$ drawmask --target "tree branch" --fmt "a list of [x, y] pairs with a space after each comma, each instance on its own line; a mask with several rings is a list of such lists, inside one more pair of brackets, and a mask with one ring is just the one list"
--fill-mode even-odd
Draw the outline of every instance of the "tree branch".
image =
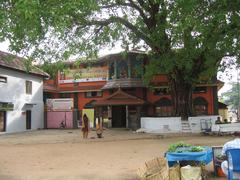
[[97, 21], [99, 20], [85, 21], [85, 25], [91, 26], [95, 25], [100, 26], [107, 26], [113, 23], [120, 23], [129, 29], [133, 32], [141, 39], [145, 41], [148, 45], [152, 47], [153, 43], [149, 37], [138, 29], [132, 24], [126, 20], [120, 17], [113, 16], [108, 19]]
[[119, 3], [112, 4], [101, 6], [100, 7], [101, 9], [105, 9], [117, 7], [121, 6], [130, 7], [138, 11], [140, 15], [143, 19], [146, 24], [147, 20], [147, 17], [143, 10], [136, 4], [135, 4], [133, 0], [129, 0], [130, 3], [121, 3], [123, 2]]

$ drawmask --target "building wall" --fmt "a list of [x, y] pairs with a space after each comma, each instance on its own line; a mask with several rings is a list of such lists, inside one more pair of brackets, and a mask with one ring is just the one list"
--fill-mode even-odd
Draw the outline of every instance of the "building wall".
[[219, 109], [219, 114], [222, 118], [222, 120], [223, 122], [226, 118], [228, 120], [229, 119], [228, 116], [228, 109]]
[[[31, 108], [32, 114], [31, 129], [43, 128], [44, 121], [43, 120], [43, 81], [42, 77], [35, 76], [25, 73], [23, 73], [11, 70], [8, 70], [0, 68], [0, 75], [6, 77], [7, 77], [7, 83], [0, 83], [0, 102], [12, 102], [14, 105], [14, 111], [7, 111], [6, 124], [6, 132], [18, 132], [26, 130], [26, 108], [25, 103], [36, 104]], [[27, 80], [32, 81], [32, 94], [30, 95], [26, 94], [26, 88], [25, 81]]]
[[214, 115], [214, 110], [213, 106], [214, 102], [212, 101], [214, 101], [213, 94], [213, 87], [207, 87], [207, 92], [203, 93], [193, 93], [193, 99], [197, 97], [203, 97], [208, 103], [208, 115]]
[[[214, 101], [213, 96], [213, 88], [211, 87], [207, 87], [207, 92], [203, 93], [193, 93], [193, 99], [197, 97], [203, 97], [208, 103], [208, 115], [212, 115], [214, 114], [213, 101]], [[147, 95], [147, 100], [152, 103], [153, 103], [161, 99], [162, 98], [166, 98], [171, 99], [171, 95], [170, 94], [168, 95], [154, 95], [154, 94], [153, 90], [149, 89], [148, 88]]]
[[109, 92], [105, 90], [104, 92], [103, 90], [102, 97], [93, 97], [89, 98], [85, 97], [85, 93], [83, 92], [78, 93], [78, 109], [80, 110], [84, 109], [84, 106], [88, 103], [93, 100], [99, 100], [103, 98], [108, 96], [109, 94]]
[[[64, 93], [72, 93], [71, 97], [74, 98], [74, 96], [72, 92], [78, 92], [78, 110], [82, 110], [86, 103], [87, 103], [93, 100], [99, 100], [99, 99], [107, 97], [109, 94], [109, 90], [103, 90], [103, 97], [86, 98], [84, 92], [91, 91], [95, 91], [93, 90], [99, 91], [106, 83], [106, 81], [94, 81], [74, 83], [60, 83], [60, 74], [59, 72], [55, 82], [57, 82], [56, 86], [59, 92]], [[143, 99], [152, 104], [153, 104], [162, 98], [166, 98], [171, 99], [171, 95], [170, 94], [162, 95], [155, 95], [153, 90], [149, 88], [134, 88], [130, 88], [122, 89], [126, 92], [133, 95]], [[199, 97], [203, 97], [208, 103], [207, 115], [213, 115], [214, 113], [214, 102], [213, 87], [207, 87], [207, 92], [201, 93], [193, 93], [193, 99]], [[168, 86], [168, 79], [166, 75], [160, 74], [162, 75], [158, 75], [154, 76], [151, 82], [156, 87], [164, 87]], [[147, 110], [150, 116], [154, 116], [155, 109], [154, 106], [150, 106]], [[60, 96], [56, 94], [52, 97], [59, 98]], [[51, 83], [54, 81], [50, 82]]]

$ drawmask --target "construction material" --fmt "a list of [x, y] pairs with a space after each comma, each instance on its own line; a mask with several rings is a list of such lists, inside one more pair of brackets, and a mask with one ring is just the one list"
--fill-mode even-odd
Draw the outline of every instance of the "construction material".
[[165, 158], [163, 158], [159, 157], [149, 161], [145, 162], [145, 165], [143, 167], [139, 168], [137, 173], [141, 180], [169, 180], [169, 171], [167, 162]]
[[180, 180], [181, 175], [180, 174], [180, 165], [179, 164], [175, 164], [175, 165], [169, 168], [169, 180]]
[[180, 168], [181, 176], [181, 180], [202, 180], [201, 171], [201, 167], [195, 167], [188, 165]]

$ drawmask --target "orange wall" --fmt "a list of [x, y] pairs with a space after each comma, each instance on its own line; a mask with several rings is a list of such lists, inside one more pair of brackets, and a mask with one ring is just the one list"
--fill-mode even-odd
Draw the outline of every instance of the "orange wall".
[[171, 95], [154, 95], [154, 94], [153, 90], [149, 89], [147, 91], [147, 98], [149, 102], [153, 103], [159, 100], [164, 97], [169, 98], [167, 99], [171, 99]]
[[[213, 101], [214, 101], [213, 96], [213, 88], [211, 87], [207, 87], [207, 92], [205, 93], [194, 93], [193, 95], [193, 99], [197, 97], [201, 97], [205, 98], [205, 99], [208, 103], [208, 113], [209, 115], [213, 115], [214, 114]], [[148, 88], [147, 96], [147, 100], [152, 103], [153, 103], [165, 97], [166, 98], [171, 99], [171, 96], [169, 95], [154, 95], [153, 91], [149, 89]]]
[[164, 82], [168, 82], [168, 79], [166, 75], [160, 74], [159, 75], [155, 75], [152, 80], [151, 82], [153, 83]]
[[86, 104], [93, 100], [99, 100], [104, 98], [108, 96], [109, 94], [109, 92], [107, 91], [103, 91], [103, 93], [102, 97], [87, 98], [86, 99], [85, 94], [84, 92], [78, 93], [78, 109], [82, 110], [84, 108], [85, 104]]
[[[81, 92], [78, 92], [78, 105], [79, 109], [83, 109], [83, 108], [87, 102], [88, 103], [93, 100], [99, 100], [106, 97], [110, 95], [108, 90], [104, 90], [103, 93], [103, 97], [87, 98], [85, 97], [85, 93], [81, 91], [98, 90], [100, 90], [106, 83], [106, 81], [86, 82], [79, 82], [76, 87], [74, 83], [70, 83], [58, 84], [58, 81], [60, 77], [60, 73], [58, 73], [57, 79], [53, 80], [48, 80], [43, 83], [52, 84], [56, 83], [57, 89], [60, 91], [79, 91]], [[213, 88], [211, 87], [207, 87], [207, 91], [208, 92], [204, 93], [193, 94], [193, 99], [197, 97], [203, 97], [208, 103], [208, 114], [210, 115], [214, 114], [213, 101]], [[146, 100], [151, 103], [154, 103], [163, 97], [171, 99], [170, 93], [169, 95], [164, 95], [158, 96], [160, 95], [154, 95], [153, 90], [147, 88], [146, 93]], [[157, 86], [166, 84], [168, 81], [167, 77], [168, 76], [160, 74], [162, 75], [157, 75], [153, 77], [152, 83]], [[136, 88], [136, 90], [134, 91], [129, 90], [129, 94], [131, 94], [140, 98], [145, 98], [143, 88]], [[60, 95], [56, 93], [51, 93], [53, 94], [53, 98], [58, 98], [61, 96]], [[74, 94], [72, 92], [70, 97], [74, 98]], [[149, 108], [149, 111], [152, 111], [151, 108]]]
[[197, 97], [201, 97], [205, 98], [205, 99], [208, 103], [208, 113], [209, 115], [213, 115], [214, 114], [213, 101], [214, 101], [213, 96], [213, 88], [211, 87], [207, 87], [207, 91], [208, 92], [204, 93], [193, 94], [193, 99]]

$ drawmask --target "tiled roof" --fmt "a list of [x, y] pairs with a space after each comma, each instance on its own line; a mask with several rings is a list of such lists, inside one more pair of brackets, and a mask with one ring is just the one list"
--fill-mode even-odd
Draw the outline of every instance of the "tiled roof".
[[70, 91], [80, 92], [95, 91], [102, 90], [100, 89], [104, 86], [102, 85], [87, 85], [89, 86], [84, 86], [68, 87], [58, 87], [58, 92], [72, 92]]
[[57, 89], [55, 85], [51, 85], [44, 83], [43, 88], [44, 92], [57, 92]]
[[13, 55], [12, 54], [1, 51], [0, 52], [0, 67], [2, 67], [19, 71], [35, 75], [37, 75], [45, 77], [49, 77], [49, 75], [43, 71], [38, 68], [34, 66], [30, 67], [32, 68], [28, 71], [24, 63], [25, 59], [24, 58]]
[[103, 99], [99, 100], [94, 103], [95, 106], [99, 106], [114, 105], [143, 105], [147, 103], [147, 102], [142, 99], [135, 96], [129, 94], [123, 91], [119, 88], [118, 91], [117, 91], [111, 95]]

